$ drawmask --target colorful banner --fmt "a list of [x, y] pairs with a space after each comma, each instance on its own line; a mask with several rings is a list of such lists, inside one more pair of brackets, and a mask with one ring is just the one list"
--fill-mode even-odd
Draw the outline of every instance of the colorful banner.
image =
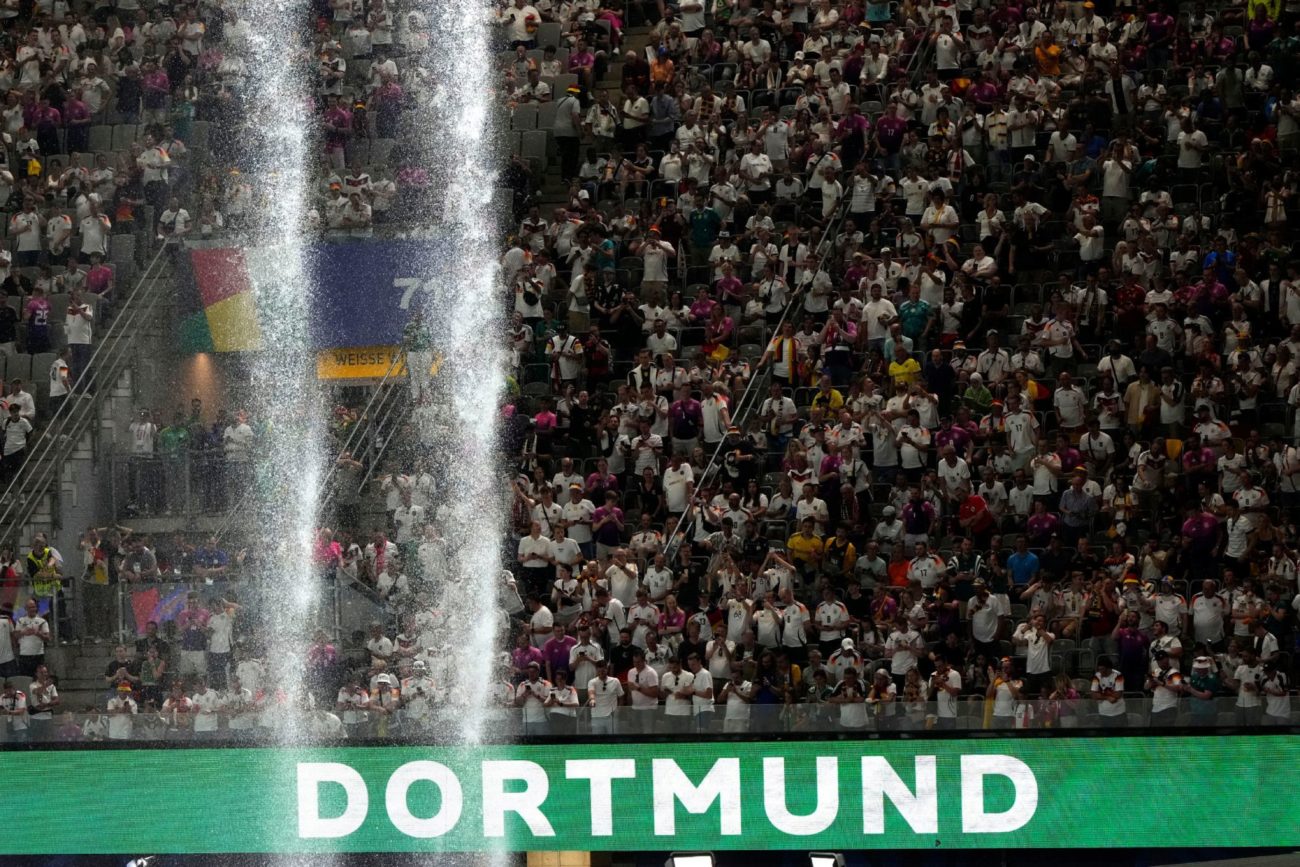
[[[1279, 790], [1278, 770], [1300, 763], [1300, 737], [1263, 735], [1231, 737], [1148, 737], [952, 740], [556, 744], [531, 746], [53, 751], [0, 753], [0, 775], [13, 781], [40, 767], [41, 786], [7, 787], [0, 796], [0, 808], [12, 828], [40, 828], [52, 816], [76, 816], [53, 833], [11, 836], [9, 854], [77, 853], [390, 852], [512, 850], [768, 850], [955, 849], [1300, 846], [1295, 800]], [[1199, 814], [1170, 833], [1172, 815]]]
[[184, 352], [223, 352], [250, 351], [262, 348], [261, 321], [266, 316], [307, 316], [313, 348], [318, 350], [399, 346], [412, 311], [421, 307], [435, 288], [426, 278], [438, 258], [451, 255], [451, 248], [441, 241], [377, 240], [346, 243], [318, 243], [307, 247], [308, 272], [314, 289], [311, 304], [304, 310], [272, 311], [259, 304], [257, 287], [278, 279], [277, 267], [283, 253], [276, 248], [195, 248], [183, 259], [190, 272], [180, 280], [192, 287], [181, 295], [180, 339]]
[[145, 590], [132, 591], [131, 602], [137, 633], [143, 635], [149, 622], [163, 623], [174, 619], [184, 607], [188, 591], [185, 587], [168, 591], [164, 596], [156, 586]]

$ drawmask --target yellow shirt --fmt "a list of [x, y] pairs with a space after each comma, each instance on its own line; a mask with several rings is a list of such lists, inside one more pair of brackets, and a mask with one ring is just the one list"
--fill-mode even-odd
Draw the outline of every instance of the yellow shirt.
[[904, 362], [892, 361], [889, 366], [888, 372], [896, 387], [907, 386], [920, 380], [921, 366], [917, 360], [909, 356]]
[[801, 533], [796, 533], [789, 538], [786, 544], [787, 550], [793, 560], [797, 562], [803, 562], [814, 563], [824, 549], [824, 542], [815, 535], [806, 537]]
[[843, 407], [844, 403], [844, 399], [841, 393], [836, 389], [832, 388], [827, 394], [819, 391], [812, 397], [811, 406], [816, 407], [821, 407], [828, 410], [837, 410]]

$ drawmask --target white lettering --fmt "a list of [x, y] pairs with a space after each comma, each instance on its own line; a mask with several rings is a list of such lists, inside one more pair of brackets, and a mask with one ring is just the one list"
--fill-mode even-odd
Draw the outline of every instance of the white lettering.
[[409, 309], [411, 299], [414, 294], [421, 286], [421, 280], [417, 278], [407, 277], [400, 277], [393, 280], [393, 286], [396, 288], [401, 288], [405, 289], [399, 301], [399, 309], [405, 310]]
[[[549, 780], [545, 770], [535, 762], [502, 760], [498, 761], [484, 761], [481, 767], [484, 835], [488, 837], [503, 837], [505, 833], [505, 813], [514, 812], [523, 820], [534, 837], [555, 837], [552, 825], [540, 809], [549, 792]], [[507, 780], [524, 782], [523, 791], [507, 792], [504, 785]]]
[[676, 833], [675, 802], [680, 802], [688, 813], [699, 814], [707, 812], [716, 800], [720, 808], [720, 834], [729, 836], [740, 835], [742, 831], [740, 792], [740, 764], [738, 758], [720, 758], [697, 786], [681, 770], [676, 761], [669, 759], [656, 759], [652, 760], [654, 824], [655, 836], [670, 836]]
[[[297, 765], [298, 834], [301, 839], [335, 838], [346, 837], [360, 828], [368, 813], [368, 792], [365, 782], [359, 773], [348, 765], [328, 762], [314, 763], [304, 762]], [[323, 782], [342, 786], [346, 795], [346, 807], [339, 817], [327, 818], [321, 816], [319, 790]]]
[[864, 756], [861, 761], [863, 801], [863, 834], [883, 834], [885, 830], [884, 799], [888, 798], [915, 834], [938, 833], [938, 797], [936, 756], [915, 757], [916, 792], [912, 792], [882, 756]]
[[[386, 789], [386, 808], [391, 822], [402, 833], [415, 838], [429, 838], [442, 836], [455, 827], [463, 811], [463, 792], [459, 779], [446, 765], [431, 761], [413, 761], [400, 766], [389, 779]], [[422, 780], [432, 782], [439, 790], [439, 808], [433, 816], [426, 818], [417, 817], [409, 810], [408, 791], [414, 783]]]
[[612, 779], [631, 779], [636, 777], [636, 762], [631, 759], [611, 760], [566, 760], [566, 778], [571, 779], [587, 779], [590, 785], [589, 796], [591, 819], [591, 833], [593, 837], [613, 836], [612, 795]]
[[[834, 757], [818, 756], [816, 760], [816, 802], [812, 813], [796, 816], [789, 811], [786, 798], [785, 758], [781, 757], [765, 757], [763, 761], [764, 775], [764, 805], [768, 819], [779, 832], [792, 835], [811, 835], [823, 832], [835, 821], [839, 810], [838, 787], [838, 760]], [[799, 792], [808, 791], [806, 781], [800, 780], [796, 787]]]
[[[961, 762], [962, 833], [1007, 833], [1023, 827], [1035, 814], [1038, 802], [1038, 785], [1033, 771], [1022, 761], [1008, 755], [963, 755]], [[1014, 790], [1013, 802], [1007, 810], [999, 813], [987, 813], [984, 808], [984, 777], [997, 775], [1011, 780]]]

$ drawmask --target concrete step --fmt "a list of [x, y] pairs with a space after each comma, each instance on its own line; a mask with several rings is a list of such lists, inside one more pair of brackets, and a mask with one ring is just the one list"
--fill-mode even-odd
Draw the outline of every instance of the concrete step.
[[97, 711], [102, 710], [105, 704], [105, 697], [108, 691], [103, 689], [86, 690], [65, 688], [60, 683], [60, 705], [62, 710], [80, 713], [90, 709]]
[[69, 676], [61, 678], [59, 683], [60, 691], [77, 691], [102, 693], [107, 691], [101, 674], [98, 678]]
[[102, 677], [104, 671], [111, 660], [111, 657], [95, 658], [77, 657], [64, 666], [64, 673], [66, 677], [86, 678]]

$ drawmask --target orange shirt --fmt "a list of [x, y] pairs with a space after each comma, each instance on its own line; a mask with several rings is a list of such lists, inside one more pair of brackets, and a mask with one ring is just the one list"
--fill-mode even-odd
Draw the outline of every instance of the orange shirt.
[[1060, 76], [1060, 65], [1059, 60], [1062, 50], [1055, 42], [1045, 47], [1040, 43], [1034, 47], [1034, 54], [1040, 73], [1044, 75], [1055, 76]]
[[900, 562], [890, 562], [887, 567], [887, 572], [890, 586], [897, 587], [909, 587], [908, 574], [911, 563], [907, 560]]

